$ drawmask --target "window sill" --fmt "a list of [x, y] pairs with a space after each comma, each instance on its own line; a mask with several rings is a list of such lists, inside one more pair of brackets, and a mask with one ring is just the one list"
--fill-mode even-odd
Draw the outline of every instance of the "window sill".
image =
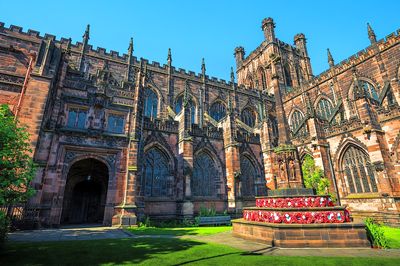
[[343, 199], [366, 199], [377, 198], [381, 198], [382, 196], [381, 194], [377, 192], [372, 192], [374, 193], [355, 193], [349, 194]]

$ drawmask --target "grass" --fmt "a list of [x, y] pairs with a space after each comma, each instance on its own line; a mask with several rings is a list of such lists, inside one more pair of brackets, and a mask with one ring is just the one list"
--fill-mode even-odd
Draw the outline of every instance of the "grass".
[[199, 235], [209, 235], [229, 231], [232, 229], [232, 226], [219, 226], [215, 227], [182, 227], [170, 228], [148, 227], [132, 227], [127, 230], [136, 235], [166, 235], [179, 236], [188, 235], [192, 236]]
[[311, 262], [315, 265], [398, 265], [399, 258], [343, 257], [292, 257], [260, 256], [256, 254], [244, 252], [240, 250], [223, 245], [210, 243], [205, 243], [188, 239], [174, 238], [137, 238], [135, 239], [124, 239], [56, 242], [24, 243], [8, 243], [3, 251], [0, 251], [0, 265], [120, 265], [234, 265], [305, 265], [309, 266]]
[[384, 232], [385, 235], [388, 241], [388, 244], [390, 248], [400, 248], [400, 228], [389, 227], [387, 226], [383, 226]]

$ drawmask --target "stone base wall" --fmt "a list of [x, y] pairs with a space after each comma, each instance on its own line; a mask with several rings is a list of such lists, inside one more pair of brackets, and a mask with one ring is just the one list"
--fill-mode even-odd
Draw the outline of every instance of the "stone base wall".
[[270, 224], [258, 222], [249, 222], [242, 219], [233, 220], [233, 234], [239, 237], [267, 244], [272, 246], [290, 248], [299, 248], [310, 247], [314, 248], [349, 247], [370, 247], [370, 243], [368, 240], [364, 224], [349, 223], [339, 224]]

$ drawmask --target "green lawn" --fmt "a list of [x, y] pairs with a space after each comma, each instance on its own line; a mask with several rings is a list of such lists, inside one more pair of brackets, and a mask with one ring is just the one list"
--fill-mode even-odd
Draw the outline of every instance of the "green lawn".
[[392, 248], [400, 248], [400, 228], [396, 228], [385, 226], [383, 227], [385, 234], [386, 238], [387, 236], [389, 247]]
[[232, 230], [232, 226], [217, 226], [215, 227], [185, 227], [169, 228], [147, 227], [134, 227], [127, 229], [132, 233], [136, 235], [170, 235], [177, 236], [188, 235], [192, 236], [197, 235], [207, 235], [219, 233]]
[[311, 265], [347, 265], [398, 265], [399, 258], [386, 258], [320, 257], [287, 257], [265, 256], [246, 253], [240, 250], [219, 244], [204, 243], [187, 239], [173, 238], [137, 238], [135, 239], [100, 240], [30, 243], [21, 244], [15, 243], [7, 243], [5, 250], [0, 251], [0, 265], [116, 265], [230, 265]]

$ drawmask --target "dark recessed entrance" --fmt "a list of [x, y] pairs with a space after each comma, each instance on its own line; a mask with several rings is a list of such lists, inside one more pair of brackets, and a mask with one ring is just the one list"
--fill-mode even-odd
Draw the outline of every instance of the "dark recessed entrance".
[[64, 194], [63, 209], [61, 223], [66, 224], [99, 223], [103, 223], [105, 205], [106, 201], [108, 178], [108, 167], [103, 163], [94, 159], [84, 159], [73, 164], [69, 171]]

